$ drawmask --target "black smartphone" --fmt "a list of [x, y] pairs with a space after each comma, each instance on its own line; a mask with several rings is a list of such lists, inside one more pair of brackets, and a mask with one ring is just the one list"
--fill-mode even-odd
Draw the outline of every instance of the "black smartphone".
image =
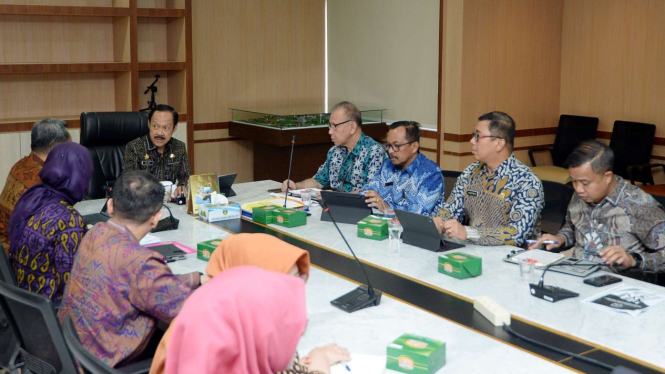
[[621, 278], [609, 275], [603, 275], [592, 278], [588, 278], [583, 281], [585, 283], [596, 287], [600, 287], [611, 284], [617, 283], [622, 281], [622, 279]]

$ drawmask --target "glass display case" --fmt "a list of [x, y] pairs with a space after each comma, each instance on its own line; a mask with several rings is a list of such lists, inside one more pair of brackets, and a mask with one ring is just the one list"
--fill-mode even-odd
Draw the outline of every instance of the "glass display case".
[[[233, 122], [282, 130], [286, 130], [304, 128], [314, 128], [327, 127], [330, 114], [324, 106], [305, 106], [307, 107], [261, 108], [231, 108]], [[382, 116], [384, 109], [372, 109], [368, 110], [360, 110], [363, 124], [382, 123]]]

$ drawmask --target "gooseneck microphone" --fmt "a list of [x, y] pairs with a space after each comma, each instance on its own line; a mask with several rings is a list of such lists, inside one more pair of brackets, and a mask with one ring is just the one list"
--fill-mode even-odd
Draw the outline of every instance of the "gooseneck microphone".
[[611, 266], [608, 264], [597, 263], [591, 264], [578, 264], [574, 265], [557, 263], [553, 263], [545, 267], [538, 284], [530, 283], [530, 293], [534, 296], [553, 303], [565, 299], [579, 296], [578, 293], [555, 286], [546, 286], [544, 283], [544, 278], [546, 273], [549, 268], [559, 266], [579, 266], [592, 267], [597, 266], [601, 267], [606, 266]]
[[290, 177], [292, 165], [294, 148], [296, 136], [295, 133], [292, 137], [292, 142], [291, 140], [292, 145], [291, 150], [289, 165], [287, 180], [286, 187], [284, 204], [283, 207], [286, 208], [287, 206], [288, 190], [289, 192]]
[[364, 275], [367, 282], [367, 287], [361, 286], [354, 290], [336, 299], [331, 301], [332, 305], [349, 313], [351, 313], [364, 308], [379, 305], [382, 294], [380, 291], [375, 291], [372, 286], [369, 278], [362, 264], [351, 247], [335, 221], [333, 214], [329, 207], [326, 206], [325, 202], [321, 199], [320, 204], [324, 210], [328, 213], [334, 225], [347, 246], [351, 252]]

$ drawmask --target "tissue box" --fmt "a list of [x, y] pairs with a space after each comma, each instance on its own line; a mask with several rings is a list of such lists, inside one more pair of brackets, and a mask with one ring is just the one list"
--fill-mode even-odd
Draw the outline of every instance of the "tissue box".
[[458, 252], [439, 255], [438, 268], [439, 273], [445, 274], [460, 279], [478, 276], [482, 274], [482, 258], [459, 252]]
[[435, 373], [445, 365], [446, 361], [446, 346], [445, 342], [435, 340], [420, 336], [409, 334], [404, 334], [387, 346], [387, 361], [386, 368], [404, 373], [431, 374]]
[[306, 221], [307, 213], [303, 211], [297, 211], [292, 209], [286, 208], [277, 208], [273, 209], [274, 215], [273, 223], [286, 227], [295, 227], [305, 225]]
[[223, 239], [214, 239], [206, 241], [197, 243], [197, 258], [207, 262], [210, 258], [215, 249], [218, 247], [222, 240]]
[[270, 224], [275, 223], [275, 213], [274, 211], [277, 207], [273, 205], [264, 205], [252, 208], [252, 217], [253, 221], [260, 223], [266, 224]]
[[239, 219], [241, 216], [241, 209], [239, 204], [235, 203], [230, 203], [227, 205], [201, 204], [199, 207], [199, 218], [204, 221], [209, 222], [214, 222], [235, 219]]
[[375, 240], [379, 241], [383, 240], [389, 237], [388, 224], [388, 220], [382, 217], [371, 215], [358, 222], [357, 227], [357, 237]]

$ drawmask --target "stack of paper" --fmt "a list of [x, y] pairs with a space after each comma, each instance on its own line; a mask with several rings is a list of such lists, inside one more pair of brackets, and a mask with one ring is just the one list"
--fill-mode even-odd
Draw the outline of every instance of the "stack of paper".
[[149, 234], [147, 234], [144, 238], [140, 240], [139, 244], [143, 246], [145, 246], [150, 244], [161, 243], [162, 241], [159, 237]]

